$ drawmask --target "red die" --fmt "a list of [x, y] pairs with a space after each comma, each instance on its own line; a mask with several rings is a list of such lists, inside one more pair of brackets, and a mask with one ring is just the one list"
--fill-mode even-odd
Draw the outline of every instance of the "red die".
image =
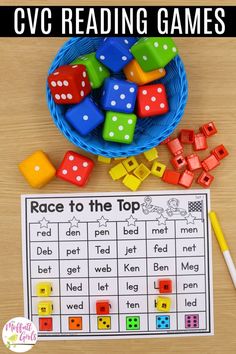
[[200, 175], [197, 180], [197, 183], [204, 187], [205, 188], [209, 187], [213, 181], [214, 179], [214, 177], [208, 173], [204, 171], [200, 174]]
[[83, 100], [83, 98], [89, 94], [91, 90], [91, 87], [86, 70], [86, 67], [83, 65], [65, 65], [67, 66], [62, 66], [57, 69], [51, 74], [48, 77], [48, 84], [53, 98], [56, 104], [67, 104], [78, 103]]
[[183, 143], [188, 144], [192, 144], [194, 141], [194, 137], [195, 135], [194, 130], [189, 130], [183, 129], [180, 131], [179, 138], [180, 142]]
[[219, 160], [221, 160], [228, 156], [229, 154], [227, 150], [223, 144], [221, 144], [211, 151], [212, 154], [216, 156], [215, 157]]
[[220, 161], [215, 157], [216, 156], [212, 154], [207, 157], [207, 158], [202, 161], [202, 166], [205, 171], [209, 171], [217, 167], [220, 163]]
[[206, 136], [202, 133], [199, 133], [195, 135], [194, 142], [194, 149], [195, 151], [206, 150], [208, 148]]
[[172, 280], [168, 279], [160, 279], [159, 282], [159, 292], [162, 293], [172, 293]]
[[167, 183], [177, 185], [179, 182], [180, 177], [180, 173], [176, 171], [171, 171], [173, 170], [166, 169], [162, 177], [162, 180]]
[[183, 153], [183, 147], [179, 139], [177, 138], [170, 140], [167, 144], [167, 146], [171, 153], [175, 156], [179, 155]]
[[180, 177], [179, 184], [184, 187], [186, 188], [190, 188], [193, 182], [194, 178], [194, 173], [188, 170], [185, 170], [181, 175]]
[[210, 122], [205, 124], [200, 128], [200, 131], [207, 137], [209, 137], [217, 133], [217, 130], [215, 125], [214, 122]]
[[192, 171], [202, 168], [201, 162], [197, 154], [190, 154], [192, 155], [188, 155], [186, 158], [189, 170]]
[[39, 318], [39, 330], [42, 331], [52, 331], [53, 327], [53, 325], [52, 318], [50, 317], [45, 317], [43, 318]]
[[105, 315], [109, 314], [110, 310], [110, 308], [109, 301], [105, 300], [101, 301], [97, 301], [96, 304], [96, 314], [99, 315]]
[[171, 161], [171, 162], [173, 166], [176, 170], [179, 170], [187, 165], [187, 163], [185, 157], [181, 154], [182, 155], [178, 155], [174, 157]]
[[169, 109], [166, 92], [165, 87], [163, 84], [156, 84], [154, 85], [142, 86], [138, 88], [137, 99], [137, 114], [140, 118], [149, 117], [157, 115], [161, 115], [166, 113], [170, 110]]
[[87, 182], [90, 174], [94, 166], [94, 162], [90, 159], [84, 156], [79, 154], [72, 151], [68, 151], [65, 155], [63, 160], [60, 166], [57, 171], [56, 175], [60, 178], [78, 186], [84, 186]]

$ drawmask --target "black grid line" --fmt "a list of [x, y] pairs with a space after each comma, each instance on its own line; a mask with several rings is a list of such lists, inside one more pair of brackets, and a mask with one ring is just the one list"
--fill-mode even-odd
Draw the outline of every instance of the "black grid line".
[[[97, 221], [85, 221], [80, 223], [87, 224], [87, 240], [78, 239], [66, 240], [61, 240], [58, 235], [58, 259], [54, 260], [59, 262], [59, 274], [61, 272], [60, 265], [61, 261], [74, 261], [87, 260], [88, 264], [88, 277], [79, 277], [82, 279], [88, 279], [88, 288], [90, 284], [90, 279], [98, 279], [100, 275], [91, 277], [90, 274], [89, 260], [99, 260], [96, 258], [89, 258], [89, 249], [88, 250], [88, 258], [74, 259], [65, 258], [60, 259], [60, 242], [87, 242], [87, 247], [89, 248], [89, 242], [116, 241], [117, 269], [116, 276], [101, 276], [106, 279], [111, 278], [115, 278], [117, 282], [118, 304], [118, 312], [111, 314], [133, 315], [135, 314], [127, 312], [121, 313], [119, 307], [119, 296], [147, 296], [148, 300], [149, 295], [156, 295], [154, 294], [148, 293], [149, 289], [149, 285], [147, 279], [157, 277], [176, 277], [176, 293], [170, 294], [175, 296], [182, 295], [189, 294], [194, 295], [205, 294], [205, 302], [207, 306], [207, 295], [206, 276], [205, 272], [208, 270], [208, 279], [209, 277], [209, 249], [207, 246], [208, 256], [207, 260], [205, 255], [206, 249], [206, 243], [210, 240], [206, 240], [205, 225], [204, 226], [204, 237], [177, 237], [176, 232], [176, 221], [183, 221], [183, 219], [171, 219], [166, 222], [174, 222], [175, 226], [175, 237], [166, 239], [163, 235], [158, 235], [158, 237], [151, 237], [147, 231], [147, 223], [152, 222], [157, 220], [138, 220], [138, 223], [145, 222], [145, 239], [146, 257], [130, 257], [129, 259], [126, 257], [119, 257], [119, 252], [118, 245], [119, 241], [133, 241], [144, 240], [140, 238], [134, 239], [118, 238], [118, 225], [119, 221], [109, 221], [109, 223], [116, 223], [116, 239], [102, 239], [104, 238], [89, 239], [89, 224], [97, 224]], [[205, 292], [187, 293], [178, 293], [177, 282], [177, 251], [176, 244], [178, 239], [187, 239], [200, 239], [204, 238], [204, 255], [200, 256], [179, 256], [179, 258], [197, 258], [201, 257], [205, 259], [204, 268], [204, 274], [195, 274], [194, 272], [187, 274], [181, 274], [178, 276], [185, 277], [196, 275], [201, 276], [205, 276]], [[175, 256], [171, 257], [158, 257], [162, 259], [175, 258], [175, 274], [171, 275], [167, 274], [156, 274], [148, 275], [148, 260], [157, 258], [155, 257], [149, 257], [147, 250], [149, 241], [156, 240], [154, 239], [163, 240], [175, 240]], [[143, 294], [133, 294], [119, 295], [119, 278], [123, 279], [124, 278], [128, 279], [137, 278], [142, 278], [146, 278], [147, 285], [147, 293]], [[128, 275], [119, 276], [119, 260], [131, 260], [135, 259], [146, 259], [146, 277], [141, 275], [133, 276], [135, 275]], [[78, 279], [78, 277], [73, 277], [69, 276], [65, 277], [59, 277], [59, 298], [61, 294], [60, 283], [61, 283], [60, 279], [65, 279], [69, 281], [73, 279]], [[197, 331], [181, 330], [177, 333], [191, 333], [195, 332], [200, 333], [209, 333], [199, 328]], [[149, 312], [149, 302], [147, 301], [147, 312], [137, 312], [137, 315], [142, 314], [148, 315], [149, 314], [163, 314], [156, 312]], [[206, 311], [178, 311], [176, 306], [177, 311], [169, 312], [178, 314], [178, 313], [204, 312], [207, 317]], [[31, 262], [42, 261], [45, 259], [38, 259], [32, 260], [30, 252], [29, 257], [30, 276], [31, 274]], [[136, 333], [126, 332], [120, 331], [123, 335], [131, 336], [137, 334], [142, 335], [142, 333], [135, 331]], [[141, 331], [146, 334], [164, 334], [159, 331], [149, 331], [149, 327], [147, 331]], [[101, 295], [92, 295], [89, 290], [88, 295], [75, 295], [74, 297], [95, 297]], [[97, 332], [93, 335], [108, 335], [114, 333], [113, 331], [109, 331], [109, 333]], [[69, 332], [67, 336], [66, 333], [62, 333], [62, 337], [73, 336], [73, 333]], [[70, 224], [67, 222], [55, 222], [59, 229], [59, 224]], [[114, 258], [100, 258], [99, 261], [106, 261]], [[61, 308], [59, 316], [70, 316], [74, 314], [61, 314]], [[25, 236], [29, 239], [30, 243], [39, 242], [30, 240], [30, 234]], [[80, 313], [82, 316], [89, 315], [90, 317], [90, 307], [89, 309], [89, 314]], [[89, 328], [89, 332], [83, 332], [92, 335], [91, 328]], [[59, 336], [47, 333], [48, 336], [58, 337]], [[31, 280], [36, 279], [41, 279], [43, 278], [31, 277]], [[47, 277], [50, 279], [58, 279], [57, 277]], [[177, 334], [176, 331], [167, 330], [170, 332]], [[31, 298], [35, 298], [34, 297], [31, 290]], [[203, 219], [194, 219], [205, 221], [204, 216]], [[69, 295], [67, 295], [62, 297], [73, 297]], [[31, 315], [32, 313], [32, 300], [31, 302]], [[203, 194], [206, 199], [207, 203], [207, 195]], [[120, 221], [123, 225], [126, 221]], [[117, 295], [105, 295], [108, 296], [117, 296]], [[46, 261], [52, 261], [53, 259], [49, 259]], [[208, 287], [208, 297], [210, 296]], [[119, 323], [119, 330], [120, 330], [120, 321]], [[40, 333], [38, 337], [42, 337]], [[40, 241], [41, 242], [49, 242], [47, 241]], [[90, 306], [90, 301], [88, 301], [89, 305]], [[29, 253], [31, 248], [29, 247]], [[207, 267], [207, 261], [208, 263], [208, 269]], [[147, 322], [149, 326], [149, 320]], [[78, 336], [84, 336], [79, 334]], [[26, 224], [28, 227], [27, 221]], [[176, 305], [177, 307], [177, 300]]]

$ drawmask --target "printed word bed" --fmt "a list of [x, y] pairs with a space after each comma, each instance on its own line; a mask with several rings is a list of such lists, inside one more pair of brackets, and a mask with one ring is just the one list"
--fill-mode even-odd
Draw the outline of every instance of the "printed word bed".
[[211, 237], [208, 219], [210, 207], [209, 190], [195, 190], [184, 192], [174, 190], [158, 192], [83, 194], [27, 195], [22, 197], [23, 267], [25, 310], [25, 316], [32, 320], [38, 329], [40, 339], [69, 339], [155, 337], [213, 334], [212, 262]]

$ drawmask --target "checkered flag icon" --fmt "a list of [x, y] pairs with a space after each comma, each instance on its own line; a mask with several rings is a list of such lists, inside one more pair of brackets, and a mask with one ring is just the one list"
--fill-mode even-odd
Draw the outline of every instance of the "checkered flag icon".
[[194, 201], [192, 202], [188, 202], [188, 212], [202, 212], [203, 210], [203, 205], [202, 201]]

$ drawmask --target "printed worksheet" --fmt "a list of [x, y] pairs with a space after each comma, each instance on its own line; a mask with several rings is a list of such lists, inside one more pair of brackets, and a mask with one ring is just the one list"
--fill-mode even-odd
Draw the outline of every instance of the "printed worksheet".
[[25, 316], [34, 322], [39, 332], [39, 338], [48, 340], [69, 339], [153, 337], [204, 335], [213, 334], [212, 258], [211, 237], [208, 216], [210, 205], [209, 191], [201, 190], [169, 191], [157, 192], [35, 195], [22, 195], [23, 276], [24, 282]]

